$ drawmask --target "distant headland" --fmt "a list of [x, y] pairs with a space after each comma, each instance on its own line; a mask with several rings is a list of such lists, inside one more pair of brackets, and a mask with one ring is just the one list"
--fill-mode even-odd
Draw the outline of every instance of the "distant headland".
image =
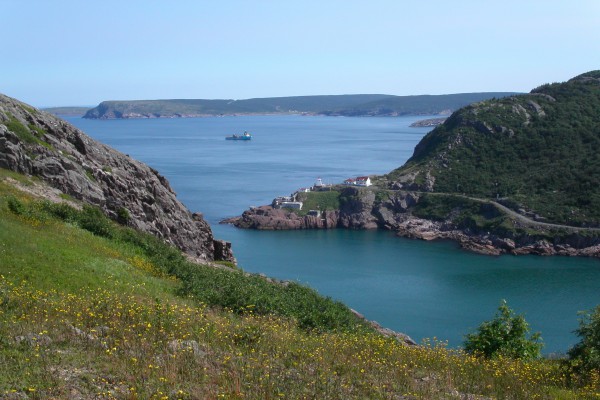
[[170, 118], [217, 116], [290, 114], [336, 116], [392, 116], [415, 115], [448, 115], [462, 107], [475, 102], [514, 95], [514, 92], [485, 92], [481, 93], [462, 93], [458, 94], [402, 96], [375, 94], [305, 96], [262, 98], [240, 100], [224, 99], [219, 100], [197, 99], [149, 100], [115, 101], [104, 101], [84, 114], [83, 118], [94, 119]]

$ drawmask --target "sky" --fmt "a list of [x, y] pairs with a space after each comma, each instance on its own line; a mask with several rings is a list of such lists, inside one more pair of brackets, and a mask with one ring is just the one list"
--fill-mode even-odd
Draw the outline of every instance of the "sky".
[[37, 107], [66, 106], [94, 106], [105, 100], [166, 99], [238, 99], [310, 95], [373, 94], [409, 95], [499, 91], [527, 92], [543, 83], [562, 82], [582, 73], [600, 69], [600, 0], [454, 0], [367, 0], [188, 0], [170, 1], [143, 0], [97, 1], [0, 0], [0, 92]]

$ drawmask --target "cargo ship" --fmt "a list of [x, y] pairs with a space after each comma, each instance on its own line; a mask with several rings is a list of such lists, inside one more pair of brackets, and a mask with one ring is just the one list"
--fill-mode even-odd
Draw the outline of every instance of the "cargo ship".
[[245, 141], [250, 140], [252, 139], [252, 135], [246, 131], [241, 135], [233, 134], [232, 136], [228, 136], [224, 139], [229, 140], [241, 140]]

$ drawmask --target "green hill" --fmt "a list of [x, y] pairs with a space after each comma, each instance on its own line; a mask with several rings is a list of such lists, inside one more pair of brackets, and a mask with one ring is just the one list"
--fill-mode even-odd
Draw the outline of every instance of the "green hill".
[[312, 114], [358, 116], [420, 115], [446, 113], [476, 101], [514, 94], [503, 92], [499, 93], [472, 93], [445, 95], [407, 96], [398, 96], [374, 94], [315, 96], [304, 96], [248, 99], [242, 100], [217, 100], [195, 99], [113, 101], [105, 101], [87, 112], [83, 118], [111, 119], [116, 118], [148, 118], [171, 117], [188, 117], [214, 115], [265, 114], [302, 113]]
[[600, 71], [591, 71], [563, 83], [545, 84], [527, 94], [483, 101], [458, 110], [441, 125], [426, 135], [416, 147], [413, 155], [404, 166], [390, 173], [387, 178], [394, 187], [410, 187], [429, 192], [454, 193], [484, 199], [497, 199], [508, 207], [543, 221], [579, 226], [600, 226]]

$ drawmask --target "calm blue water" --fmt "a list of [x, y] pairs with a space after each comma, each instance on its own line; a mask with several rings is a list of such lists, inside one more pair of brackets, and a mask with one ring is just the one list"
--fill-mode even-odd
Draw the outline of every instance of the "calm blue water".
[[[434, 336], [455, 346], [461, 345], [464, 335], [494, 315], [501, 299], [506, 299], [510, 307], [525, 315], [533, 330], [542, 332], [546, 353], [565, 351], [578, 340], [571, 332], [577, 328], [577, 311], [591, 308], [600, 303], [600, 261], [578, 258], [515, 256], [490, 257], [466, 253], [447, 241], [433, 243], [397, 238], [388, 232], [354, 231], [300, 231], [278, 232], [245, 231], [217, 224], [222, 218], [238, 215], [250, 206], [270, 203], [273, 197], [290, 193], [300, 187], [312, 185], [318, 176], [326, 182], [340, 182], [351, 176], [385, 173], [403, 164], [428, 128], [408, 128], [409, 124], [420, 118], [357, 118], [278, 116], [96, 121], [77, 118], [66, 118], [93, 137], [153, 166], [169, 179], [179, 198], [193, 211], [201, 211], [212, 226], [216, 237], [231, 241], [240, 266], [250, 272], [260, 272], [282, 279], [293, 279], [314, 287], [321, 293], [340, 300], [386, 327], [407, 333], [416, 340]], [[224, 136], [245, 131], [253, 133], [252, 142], [225, 141]]]

